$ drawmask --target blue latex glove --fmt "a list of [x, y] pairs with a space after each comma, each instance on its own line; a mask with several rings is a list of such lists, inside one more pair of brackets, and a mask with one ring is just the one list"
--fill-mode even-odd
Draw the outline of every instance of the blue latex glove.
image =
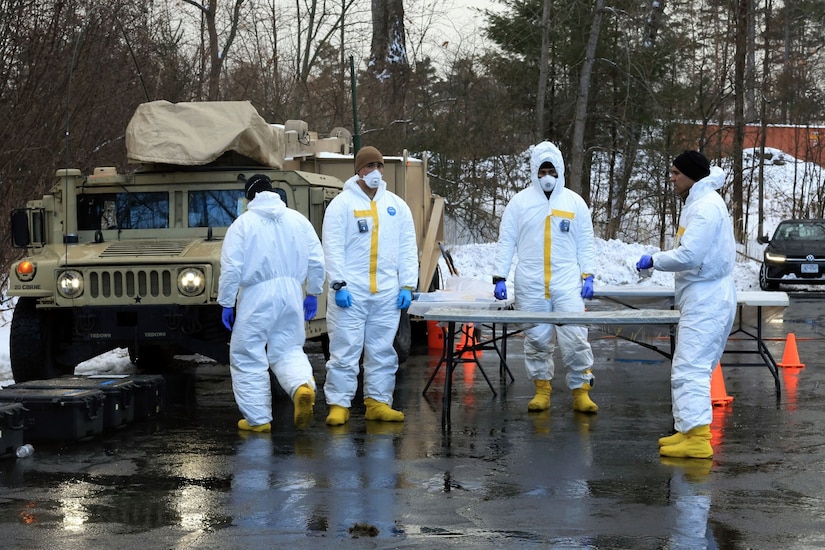
[[585, 299], [591, 299], [594, 294], [594, 279], [593, 275], [589, 275], [584, 279], [582, 288], [581, 293], [581, 297]]
[[405, 309], [409, 307], [411, 303], [412, 299], [412, 292], [408, 289], [402, 289], [399, 294], [397, 304], [399, 309]]
[[235, 321], [235, 308], [224, 307], [222, 313], [222, 321], [225, 327], [231, 332]]
[[636, 264], [637, 270], [649, 269], [653, 267], [653, 260], [651, 255], [643, 255], [640, 259]]
[[317, 297], [313, 295], [307, 295], [303, 303], [304, 317], [305, 321], [308, 321], [315, 317], [317, 310]]
[[501, 300], [507, 300], [507, 292], [506, 283], [503, 279], [495, 284], [494, 295], [496, 299]]
[[335, 298], [335, 302], [339, 307], [346, 308], [350, 307], [352, 304], [352, 297], [350, 292], [345, 288], [336, 291]]

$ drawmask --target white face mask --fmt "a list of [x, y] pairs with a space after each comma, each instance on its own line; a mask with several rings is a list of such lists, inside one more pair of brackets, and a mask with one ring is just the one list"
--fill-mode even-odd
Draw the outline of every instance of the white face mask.
[[382, 176], [381, 172], [377, 169], [367, 174], [362, 178], [365, 182], [368, 187], [372, 189], [376, 189], [379, 187], [382, 180]]
[[543, 191], [548, 192], [552, 192], [554, 189], [558, 180], [558, 177], [548, 175], [539, 178], [539, 183]]

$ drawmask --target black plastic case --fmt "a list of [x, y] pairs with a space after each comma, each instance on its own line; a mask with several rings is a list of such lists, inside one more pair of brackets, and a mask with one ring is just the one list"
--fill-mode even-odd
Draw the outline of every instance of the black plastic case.
[[119, 379], [94, 379], [84, 376], [66, 376], [52, 379], [27, 381], [9, 386], [9, 388], [58, 389], [94, 389], [102, 391], [105, 397], [103, 416], [103, 429], [115, 429], [123, 427], [134, 420], [134, 401], [135, 383], [129, 380]]
[[103, 432], [103, 424], [105, 395], [100, 389], [69, 389], [65, 388], [43, 389], [15, 387], [10, 386], [0, 390], [0, 403], [21, 403], [27, 410], [24, 425], [24, 435], [26, 439], [61, 441], [87, 439]]
[[24, 437], [24, 425], [26, 410], [23, 404], [19, 403], [0, 403], [0, 457], [14, 456], [15, 451], [19, 446], [23, 445]]
[[166, 380], [161, 374], [143, 374], [141, 375], [91, 375], [87, 378], [95, 380], [107, 381], [112, 380], [127, 380], [134, 383], [134, 417], [136, 421], [156, 418], [165, 412], [166, 404]]

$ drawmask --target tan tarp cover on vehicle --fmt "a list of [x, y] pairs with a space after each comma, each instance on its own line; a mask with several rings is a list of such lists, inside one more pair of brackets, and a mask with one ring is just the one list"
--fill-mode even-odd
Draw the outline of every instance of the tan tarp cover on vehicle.
[[148, 162], [192, 166], [208, 164], [228, 151], [234, 151], [266, 166], [281, 169], [284, 161], [284, 128], [269, 125], [248, 101], [202, 102], [189, 102], [173, 103], [166, 101], [155, 101], [140, 105], [127, 126], [125, 139], [128, 161], [133, 163]]

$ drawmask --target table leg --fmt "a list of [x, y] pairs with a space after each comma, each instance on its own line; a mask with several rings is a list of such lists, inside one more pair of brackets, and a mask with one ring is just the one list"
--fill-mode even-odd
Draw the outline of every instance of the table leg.
[[449, 321], [445, 342], [446, 370], [445, 374], [444, 391], [442, 399], [442, 430], [448, 429], [450, 425], [450, 416], [452, 383], [452, 378], [455, 364], [453, 351], [455, 340], [455, 321]]
[[428, 380], [422, 392], [422, 395], [425, 395], [436, 376], [441, 367], [447, 360], [448, 355], [450, 350], [447, 346], [447, 335], [444, 327], [439, 327], [442, 332], [442, 339], [443, 343], [442, 354], [432, 374]]
[[762, 332], [762, 306], [757, 306], [757, 345], [764, 362], [769, 369], [774, 378], [777, 398], [778, 401], [781, 397], [780, 381], [778, 371], [778, 366], [772, 355], [765, 344], [764, 344]]

